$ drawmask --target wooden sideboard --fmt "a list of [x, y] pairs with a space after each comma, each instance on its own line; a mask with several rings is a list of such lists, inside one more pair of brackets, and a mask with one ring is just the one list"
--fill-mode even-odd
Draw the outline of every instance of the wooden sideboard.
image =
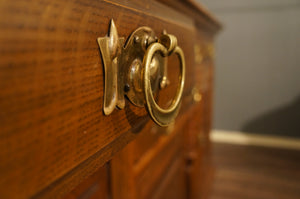
[[[109, 0], [100, 1], [90, 0], [19, 0], [11, 1], [0, 1], [0, 199], [19, 198], [111, 198], [115, 199], [168, 198], [205, 198], [209, 190], [209, 186], [213, 171], [210, 162], [208, 137], [211, 126], [213, 79], [213, 65], [214, 53], [213, 40], [221, 25], [205, 9], [190, 0], [177, 0], [173, 1], [161, 0], [131, 1]], [[107, 36], [111, 19], [113, 18], [119, 37], [128, 38], [135, 29], [148, 25], [159, 37], [164, 30], [174, 35], [185, 56], [186, 76], [179, 113], [174, 122], [167, 127], [161, 127], [151, 120], [146, 108], [134, 106], [127, 98], [123, 110], [115, 110], [109, 115], [103, 114], [104, 82], [104, 72], [103, 61], [96, 38]], [[179, 61], [175, 55], [171, 55], [167, 58], [169, 86], [158, 91], [158, 104], [166, 108], [174, 97], [179, 83]]]

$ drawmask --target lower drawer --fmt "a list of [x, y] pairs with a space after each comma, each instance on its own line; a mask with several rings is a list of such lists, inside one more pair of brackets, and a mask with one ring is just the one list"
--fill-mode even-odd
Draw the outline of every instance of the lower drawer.
[[180, 158], [178, 158], [174, 161], [173, 161], [171, 166], [167, 171], [164, 176], [164, 177], [159, 184], [159, 187], [155, 190], [152, 193], [150, 198], [153, 199], [187, 199], [187, 194], [188, 196], [187, 190], [187, 186], [185, 169], [184, 159]]
[[[111, 162], [112, 192], [113, 199], [139, 199], [162, 198], [166, 195], [176, 194], [176, 198], [186, 198], [185, 191], [186, 193], [185, 171], [183, 146], [184, 142], [184, 132], [183, 128], [185, 121], [185, 115], [182, 115], [175, 125], [173, 130], [169, 129], [169, 134], [165, 134], [168, 129], [160, 130], [155, 132], [150, 122], [137, 138], [113, 158]], [[172, 187], [175, 187], [175, 191]]]
[[[0, 6], [0, 118], [0, 198], [56, 198], [67, 193], [112, 158], [120, 150], [135, 138], [149, 118], [146, 109], [134, 106], [127, 100], [124, 110], [114, 110], [111, 115], [105, 116], [103, 112], [104, 84], [104, 77], [103, 62], [97, 41], [97, 37], [104, 37], [108, 33], [110, 19], [114, 19], [119, 36], [126, 39], [136, 29], [143, 26], [149, 26], [159, 37], [164, 29], [177, 37], [178, 44], [185, 53], [186, 66], [186, 76], [190, 76], [193, 72], [193, 40], [195, 32], [193, 20], [155, 1], [139, 3], [135, 1], [126, 1], [118, 3], [113, 1], [77, 0], [45, 0], [41, 1], [27, 0], [16, 0], [14, 1], [1, 1]], [[178, 76], [174, 71], [177, 67], [169, 67], [170, 84], [162, 94], [170, 101], [172, 95], [172, 89], [177, 90]], [[185, 88], [191, 88], [193, 78], [187, 78]], [[168, 64], [178, 66], [178, 60], [175, 56], [173, 62], [171, 57]]]

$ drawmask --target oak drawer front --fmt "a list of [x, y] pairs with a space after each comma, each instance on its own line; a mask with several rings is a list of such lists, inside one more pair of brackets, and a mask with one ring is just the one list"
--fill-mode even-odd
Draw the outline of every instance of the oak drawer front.
[[[23, 1], [19, 0], [13, 2], [7, 1], [0, 3], [0, 44], [1, 48], [0, 61], [0, 138], [0, 198], [23, 198], [34, 197], [52, 198], [62, 195], [71, 190], [84, 179], [94, 172], [117, 152], [135, 137], [149, 120], [149, 116], [144, 108], [137, 108], [127, 101], [125, 110], [116, 110], [109, 116], [104, 116], [102, 109], [103, 105], [103, 66], [96, 39], [107, 34], [110, 19], [114, 19], [120, 35], [127, 38], [133, 30], [141, 26], [150, 26], [158, 35], [165, 29], [176, 36], [179, 44], [185, 53], [187, 69], [187, 76], [191, 75], [193, 65], [192, 40], [194, 33], [192, 21], [156, 2], [152, 2], [147, 9], [142, 5], [137, 4], [127, 5], [106, 1], [87, 1], [83, 0], [75, 1]], [[177, 87], [175, 73], [169, 73], [169, 78], [174, 80], [166, 90], [160, 99], [167, 101]], [[187, 79], [186, 88], [192, 87], [193, 79]], [[176, 65], [178, 61], [171, 58], [169, 64]]]
[[157, 144], [147, 151], [147, 152], [133, 167], [133, 173], [135, 177], [135, 181], [137, 186], [137, 192], [138, 198], [150, 198], [153, 194], [153, 192], [161, 186], [160, 183], [162, 181], [166, 178], [169, 171], [175, 163], [178, 158], [183, 162], [183, 132], [172, 132], [177, 135], [174, 135], [169, 137], [164, 140], [159, 140]]
[[184, 199], [188, 198], [187, 185], [185, 169], [185, 164], [184, 159], [180, 158], [177, 158], [168, 169], [164, 175], [164, 177], [159, 184], [159, 187], [152, 193], [150, 198], [153, 199], [164, 199], [169, 198]]
[[195, 78], [194, 85], [192, 88], [191, 94], [193, 103], [193, 109], [190, 115], [189, 123], [187, 129], [187, 137], [185, 146], [188, 152], [192, 152], [202, 146], [207, 144], [209, 135], [208, 134], [211, 128], [211, 123], [212, 105], [211, 100], [212, 102], [213, 72], [214, 71], [213, 64], [214, 51], [213, 44], [213, 39], [212, 35], [206, 33], [202, 30], [197, 30], [196, 36], [194, 42], [194, 55], [195, 59], [194, 70], [195, 71], [194, 76]]
[[[184, 136], [183, 126], [181, 122], [169, 135], [165, 134], [160, 134], [156, 142], [152, 142], [152, 146], [150, 147], [137, 157], [135, 153], [138, 152], [138, 149], [142, 149], [142, 145], [146, 143], [142, 141], [143, 134], [151, 134], [151, 125], [147, 125], [141, 134], [121, 151], [111, 160], [112, 192], [113, 199], [133, 199], [158, 197], [158, 195], [162, 194], [160, 189], [170, 183], [169, 182], [170, 178], [183, 175], [184, 169], [184, 154], [183, 152]], [[181, 184], [185, 184], [185, 178], [181, 181], [177, 183]], [[179, 191], [185, 189], [181, 187]], [[180, 164], [180, 169], [178, 168]]]
[[188, 130], [184, 127], [191, 119], [190, 115], [194, 111], [191, 109], [196, 107], [191, 106], [192, 103], [189, 96], [187, 96], [182, 100], [187, 99], [181, 105], [186, 108], [181, 113], [176, 119], [174, 123], [173, 123], [167, 127], [160, 127], [156, 125], [152, 122], [147, 123], [144, 129], [137, 135], [136, 140], [131, 143], [132, 149], [134, 152], [132, 155], [132, 160], [136, 165], [147, 153], [151, 153], [151, 151], [156, 150], [157, 145], [164, 142], [168, 142], [172, 138], [175, 133], [182, 130], [182, 136], [186, 137]]
[[61, 199], [108, 199], [110, 198], [109, 177], [109, 171], [108, 164], [107, 164], [102, 167], [101, 167], [92, 175], [86, 179], [82, 182], [69, 193]]
[[[187, 129], [186, 128], [186, 124], [190, 118], [193, 109], [187, 109], [178, 116], [174, 124], [166, 128], [158, 127], [150, 120], [137, 136], [135, 140], [130, 143], [111, 160], [111, 174], [112, 178], [111, 182], [112, 188], [112, 198], [117, 199], [162, 198], [166, 196], [177, 196], [176, 198], [187, 198], [185, 166], [184, 143]], [[189, 100], [190, 96], [186, 96], [184, 104], [188, 107], [191, 101]]]

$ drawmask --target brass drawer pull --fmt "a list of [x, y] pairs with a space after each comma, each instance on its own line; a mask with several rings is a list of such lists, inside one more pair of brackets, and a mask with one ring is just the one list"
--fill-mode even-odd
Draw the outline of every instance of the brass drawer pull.
[[[181, 48], [177, 46], [177, 42], [175, 37], [171, 35], [163, 35], [162, 37], [166, 39], [154, 43], [149, 46], [145, 54], [144, 63], [145, 72], [144, 73], [144, 89], [146, 101], [149, 113], [154, 121], [158, 124], [162, 126], [166, 126], [172, 121], [174, 120], [178, 113], [179, 108], [184, 85], [185, 77], [185, 63], [184, 56], [183, 52]], [[150, 66], [153, 56], [156, 52], [160, 52], [163, 57], [165, 57], [173, 53], [177, 54], [180, 61], [180, 69], [181, 71], [179, 89], [178, 87], [177, 91], [175, 98], [168, 109], [161, 109], [155, 101], [152, 92], [151, 88], [150, 73]], [[172, 45], [168, 46], [169, 41]]]
[[[104, 113], [109, 116], [117, 105], [122, 110], [125, 106], [125, 100], [124, 95], [126, 95], [131, 102], [137, 106], [142, 107], [146, 106], [151, 117], [159, 126], [166, 126], [174, 120], [178, 113], [185, 80], [185, 63], [184, 54], [181, 48], [177, 44], [177, 40], [175, 36], [165, 33], [158, 39], [151, 28], [147, 27], [142, 27], [135, 30], [128, 39], [124, 47], [124, 38], [119, 38], [117, 32], [114, 22], [111, 20], [109, 36], [98, 38], [98, 42], [103, 60], [105, 72]], [[153, 95], [159, 88], [163, 88], [168, 84], [166, 62], [164, 58], [174, 53], [177, 55], [180, 61], [180, 69], [179, 84], [176, 95], [169, 108], [165, 109], [161, 108], [155, 101]]]

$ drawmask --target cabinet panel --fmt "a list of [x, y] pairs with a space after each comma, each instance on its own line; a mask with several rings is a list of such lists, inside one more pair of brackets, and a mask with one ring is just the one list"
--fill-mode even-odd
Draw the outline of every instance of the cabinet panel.
[[69, 193], [65, 196], [64, 195], [63, 199], [108, 199], [110, 198], [109, 179], [109, 166], [110, 165], [106, 164], [93, 174], [82, 182]]
[[[100, 186], [107, 188], [107, 178], [114, 180], [113, 185], [118, 187], [120, 197], [112, 196], [118, 199], [126, 197], [131, 199], [145, 197], [164, 197], [183, 196], [185, 191], [183, 177], [181, 167], [183, 160], [183, 149], [184, 139], [193, 139], [182, 126], [187, 126], [188, 114], [197, 106], [192, 106], [192, 90], [200, 77], [194, 74], [206, 72], [195, 70], [195, 58], [194, 45], [197, 38], [197, 29], [203, 29], [204, 33], [212, 36], [204, 39], [210, 41], [213, 34], [219, 29], [219, 25], [210, 15], [190, 1], [169, 1], [161, 0], [165, 5], [154, 0], [137, 1], [105, 0], [101, 1], [89, 0], [17, 0], [13, 1], [1, 1], [0, 6], [0, 159], [0, 198], [51, 198], [59, 198], [73, 190], [67, 197], [80, 197], [86, 194], [106, 196], [96, 187]], [[153, 29], [158, 37], [164, 30], [177, 37], [177, 42], [185, 54], [186, 68], [186, 80], [182, 100], [182, 106], [175, 124], [167, 128], [156, 127], [150, 119], [146, 109], [134, 106], [127, 99], [124, 110], [115, 109], [111, 115], [105, 116], [103, 112], [104, 82], [103, 62], [96, 39], [107, 35], [111, 18], [117, 27], [119, 37], [127, 38], [133, 31], [142, 26], [147, 26]], [[157, 95], [157, 103], [163, 107], [168, 107], [178, 87], [179, 63], [177, 56], [169, 56], [168, 61], [168, 76], [170, 84]], [[208, 133], [210, 127], [212, 87], [212, 70], [208, 70], [209, 87], [203, 93], [202, 111], [206, 116], [200, 124], [202, 131]], [[118, 162], [121, 167], [113, 167], [112, 177], [106, 175], [101, 167], [112, 159], [112, 164]], [[167, 188], [177, 187], [176, 193], [160, 190], [160, 186]], [[119, 155], [115, 155], [133, 140], [133, 144], [127, 147]], [[144, 185], [140, 189], [137, 185]]]
[[165, 199], [169, 198], [178, 199], [186, 199], [188, 194], [187, 191], [187, 185], [185, 169], [185, 163], [182, 158], [178, 158], [173, 162], [171, 167], [168, 169], [164, 179], [159, 183], [159, 185], [158, 189], [154, 191], [152, 196], [151, 199]]
[[[115, 23], [118, 28], [119, 36], [127, 38], [136, 28], [143, 26], [149, 26], [159, 35], [164, 29], [176, 36], [178, 40], [178, 44], [186, 54], [187, 75], [191, 74], [191, 69], [193, 65], [191, 50], [192, 41], [190, 35], [194, 34], [194, 27], [191, 19], [173, 10], [154, 1], [150, 3], [140, 4], [135, 1], [122, 3], [114, 1], [71, 0], [65, 1], [32, 1], [17, 0], [13, 2], [9, 1], [0, 2], [0, 44], [1, 48], [0, 61], [0, 127], [0, 156], [1, 162], [0, 177], [0, 198], [24, 198], [33, 197], [54, 198], [71, 190], [83, 180], [92, 174], [105, 163], [112, 158], [114, 154], [135, 138], [137, 133], [142, 129], [149, 120], [146, 109], [137, 107], [126, 101], [126, 106], [124, 110], [116, 110], [109, 116], [103, 115], [103, 66], [96, 38], [105, 36], [108, 31], [110, 19], [114, 19]], [[161, 100], [169, 100], [177, 86], [176, 81], [171, 81], [170, 85], [161, 95]], [[170, 80], [178, 79], [175, 73], [169, 73]], [[169, 64], [176, 66], [178, 60], [171, 59]], [[187, 79], [186, 86], [190, 88], [192, 81]]]
[[[135, 153], [138, 148], [145, 148], [141, 147], [144, 143], [138, 138], [148, 137], [141, 134], [112, 159], [111, 163], [112, 187], [112, 191], [113, 199], [137, 199], [141, 198], [145, 199], [154, 197], [154, 193], [158, 192], [156, 197], [165, 194], [160, 190], [163, 186], [175, 186], [184, 185], [177, 191], [185, 190], [185, 178], [183, 179], [185, 165], [184, 164], [184, 155], [183, 151], [184, 137], [184, 131], [183, 126], [186, 122], [188, 117], [188, 113], [179, 117], [175, 126], [177, 126], [168, 134], [158, 134], [156, 142], [153, 142], [151, 146], [137, 159]], [[168, 185], [170, 179], [174, 175], [179, 175], [180, 181], [176, 184]], [[147, 134], [151, 134], [151, 125], [149, 125], [148, 131], [144, 130], [142, 133]], [[173, 174], [169, 174], [170, 171]]]

